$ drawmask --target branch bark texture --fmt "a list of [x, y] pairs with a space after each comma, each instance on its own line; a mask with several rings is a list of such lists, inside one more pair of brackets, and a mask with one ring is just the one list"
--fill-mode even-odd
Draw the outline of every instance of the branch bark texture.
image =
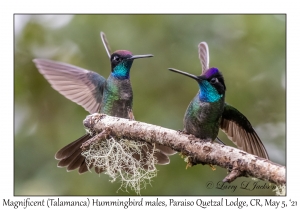
[[232, 147], [210, 142], [204, 139], [199, 139], [192, 135], [188, 135], [171, 129], [132, 120], [124, 119], [96, 113], [97, 114], [88, 115], [84, 121], [84, 126], [91, 132], [99, 133], [105, 130], [109, 130], [111, 135], [120, 138], [124, 138], [139, 141], [145, 141], [149, 143], [158, 143], [162, 145], [167, 146], [178, 152], [179, 152], [188, 157], [188, 165], [204, 164], [217, 165], [227, 169], [231, 172], [222, 180], [225, 182], [231, 182], [241, 176], [249, 176], [268, 181], [275, 184], [280, 185], [286, 184], [286, 168], [270, 161], [253, 155]]

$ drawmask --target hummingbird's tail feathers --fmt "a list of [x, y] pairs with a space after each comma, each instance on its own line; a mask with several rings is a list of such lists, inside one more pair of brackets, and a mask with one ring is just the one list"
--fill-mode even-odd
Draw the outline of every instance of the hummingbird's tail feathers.
[[74, 154], [77, 156], [76, 151], [77, 153], [82, 150], [80, 148], [83, 143], [87, 141], [91, 137], [89, 133], [87, 133], [78, 139], [72, 142], [61, 149], [55, 154], [55, 159], [59, 160], [63, 160], [66, 159]]
[[267, 159], [270, 159], [264, 145], [248, 120], [245, 116], [232, 106], [225, 104], [223, 113], [220, 125], [220, 128], [225, 132], [229, 139], [235, 143], [239, 149], [243, 150], [251, 154]]
[[100, 36], [104, 46], [110, 60], [110, 58], [112, 53], [111, 52], [111, 51], [108, 41], [104, 32], [100, 32]]
[[[99, 167], [95, 167], [95, 171], [98, 175], [99, 174], [105, 171], [104, 169]], [[86, 165], [86, 164], [85, 163], [85, 165]]]
[[82, 164], [83, 163], [85, 162], [85, 156], [84, 158], [81, 154], [81, 152], [76, 156], [74, 157], [72, 161], [71, 161], [67, 167], [67, 171], [75, 170], [75, 169], [79, 168]]
[[79, 172], [80, 174], [85, 172], [89, 170], [85, 162], [85, 158], [81, 154], [82, 152], [81, 145], [90, 138], [91, 138], [90, 134], [85, 134], [85, 135], [67, 145], [60, 150], [56, 153], [55, 158], [59, 161], [57, 166], [60, 167], [67, 167], [67, 171], [70, 171], [79, 168]]
[[57, 165], [59, 167], [66, 167], [70, 165], [74, 160], [75, 159], [79, 156], [80, 156], [81, 152], [81, 150], [77, 148], [75, 151], [75, 152], [69, 154], [71, 155], [64, 158], [65, 159], [60, 159]]
[[[84, 142], [91, 138], [90, 134], [85, 134], [85, 135], [67, 145], [60, 150], [56, 153], [55, 158], [59, 161], [57, 165], [59, 167], [67, 167], [67, 171], [71, 171], [76, 169], [78, 168], [79, 175], [86, 172], [93, 167], [93, 163], [88, 167], [85, 160], [85, 157], [81, 155], [82, 151], [81, 147]], [[95, 172], [98, 174], [104, 172], [104, 168], [95, 167]]]
[[85, 164], [85, 160], [84, 163], [83, 161], [78, 170], [79, 174], [80, 174], [84, 173], [88, 171], [88, 167], [86, 163]]
[[106, 79], [100, 75], [94, 72], [68, 64], [49, 60], [45, 59], [34, 59], [33, 61], [41, 74], [44, 76], [54, 89], [67, 98], [76, 103], [80, 105], [92, 114], [98, 112], [100, 108], [101, 103], [103, 94], [103, 89]]
[[[94, 166], [92, 165], [91, 165], [88, 167], [85, 161], [85, 158], [84, 160], [81, 165], [80, 165], [78, 170], [79, 174], [82, 174], [86, 172]], [[95, 167], [95, 171], [98, 175], [99, 174], [105, 171], [103, 168]]]
[[209, 70], [209, 50], [208, 46], [206, 42], [200, 42], [198, 46], [198, 51], [199, 57], [202, 67], [202, 75], [208, 68]]

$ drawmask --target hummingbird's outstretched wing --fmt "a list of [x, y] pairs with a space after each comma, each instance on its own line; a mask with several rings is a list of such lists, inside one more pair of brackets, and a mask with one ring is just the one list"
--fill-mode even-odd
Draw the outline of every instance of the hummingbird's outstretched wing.
[[110, 58], [112, 53], [111, 52], [110, 45], [109, 47], [108, 41], [104, 32], [100, 32], [100, 36], [104, 46], [110, 60]]
[[198, 51], [199, 57], [202, 67], [202, 75], [208, 68], [209, 70], [209, 50], [208, 46], [206, 42], [200, 42], [198, 46]]
[[46, 78], [53, 88], [67, 98], [76, 103], [80, 105], [91, 114], [94, 113], [99, 112], [103, 94], [103, 89], [106, 79], [100, 75], [94, 72], [83, 69], [69, 64], [58, 62], [53, 61], [45, 59], [34, 59], [33, 61], [41, 74]]
[[224, 110], [220, 124], [220, 128], [227, 134], [228, 138], [232, 140], [234, 144], [236, 144], [238, 148], [247, 152], [258, 156], [264, 158], [269, 159], [268, 154], [264, 146], [259, 137], [246, 117], [235, 108], [225, 103]]

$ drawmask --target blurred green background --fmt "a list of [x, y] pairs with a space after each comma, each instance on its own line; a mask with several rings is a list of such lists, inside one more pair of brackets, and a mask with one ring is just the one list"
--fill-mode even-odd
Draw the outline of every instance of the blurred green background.
[[[57, 168], [54, 154], [62, 147], [81, 136], [85, 133], [82, 123], [88, 113], [81, 107], [65, 98], [52, 88], [34, 66], [32, 58], [45, 58], [65, 62], [95, 71], [107, 78], [110, 73], [110, 64], [99, 35], [100, 31], [105, 32], [112, 50], [124, 49], [129, 50], [134, 54], [153, 54], [154, 58], [135, 60], [131, 70], [131, 78], [134, 94], [134, 115], [137, 120], [177, 130], [182, 128], [182, 121], [186, 108], [199, 89], [194, 80], [170, 72], [166, 69], [171, 67], [199, 75], [201, 71], [197, 46], [200, 41], [208, 42], [210, 53], [210, 66], [216, 67], [223, 72], [227, 88], [226, 101], [247, 116], [265, 145], [272, 161], [286, 166], [286, 68], [286, 15], [15, 15], [14, 96], [15, 123], [14, 164], [14, 195], [135, 195], [134, 191], [125, 192], [117, 191], [121, 183], [111, 183], [105, 174], [98, 176], [95, 172], [79, 175], [77, 171], [66, 172], [65, 168]], [[255, 182], [250, 178], [241, 178], [226, 186], [237, 186], [237, 190], [225, 189], [217, 189], [217, 183], [226, 176], [227, 171], [219, 166], [215, 172], [208, 166], [199, 165], [186, 169], [186, 165], [181, 156], [177, 154], [171, 157], [171, 164], [164, 166], [158, 166], [158, 175], [146, 189], [141, 191], [141, 195], [275, 195], [270, 189], [247, 190], [239, 188], [243, 181], [249, 182], [249, 189]], [[219, 136], [227, 145], [233, 145], [220, 130]], [[214, 184], [213, 190], [206, 187], [209, 181]], [[259, 186], [265, 183], [257, 180]]]

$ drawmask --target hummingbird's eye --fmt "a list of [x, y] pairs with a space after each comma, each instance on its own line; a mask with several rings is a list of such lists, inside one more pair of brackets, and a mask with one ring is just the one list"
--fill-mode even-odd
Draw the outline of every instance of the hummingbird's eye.
[[218, 79], [215, 77], [213, 77], [210, 81], [211, 84], [214, 84], [218, 82]]
[[114, 56], [113, 60], [119, 62], [120, 61], [120, 57], [118, 56]]

